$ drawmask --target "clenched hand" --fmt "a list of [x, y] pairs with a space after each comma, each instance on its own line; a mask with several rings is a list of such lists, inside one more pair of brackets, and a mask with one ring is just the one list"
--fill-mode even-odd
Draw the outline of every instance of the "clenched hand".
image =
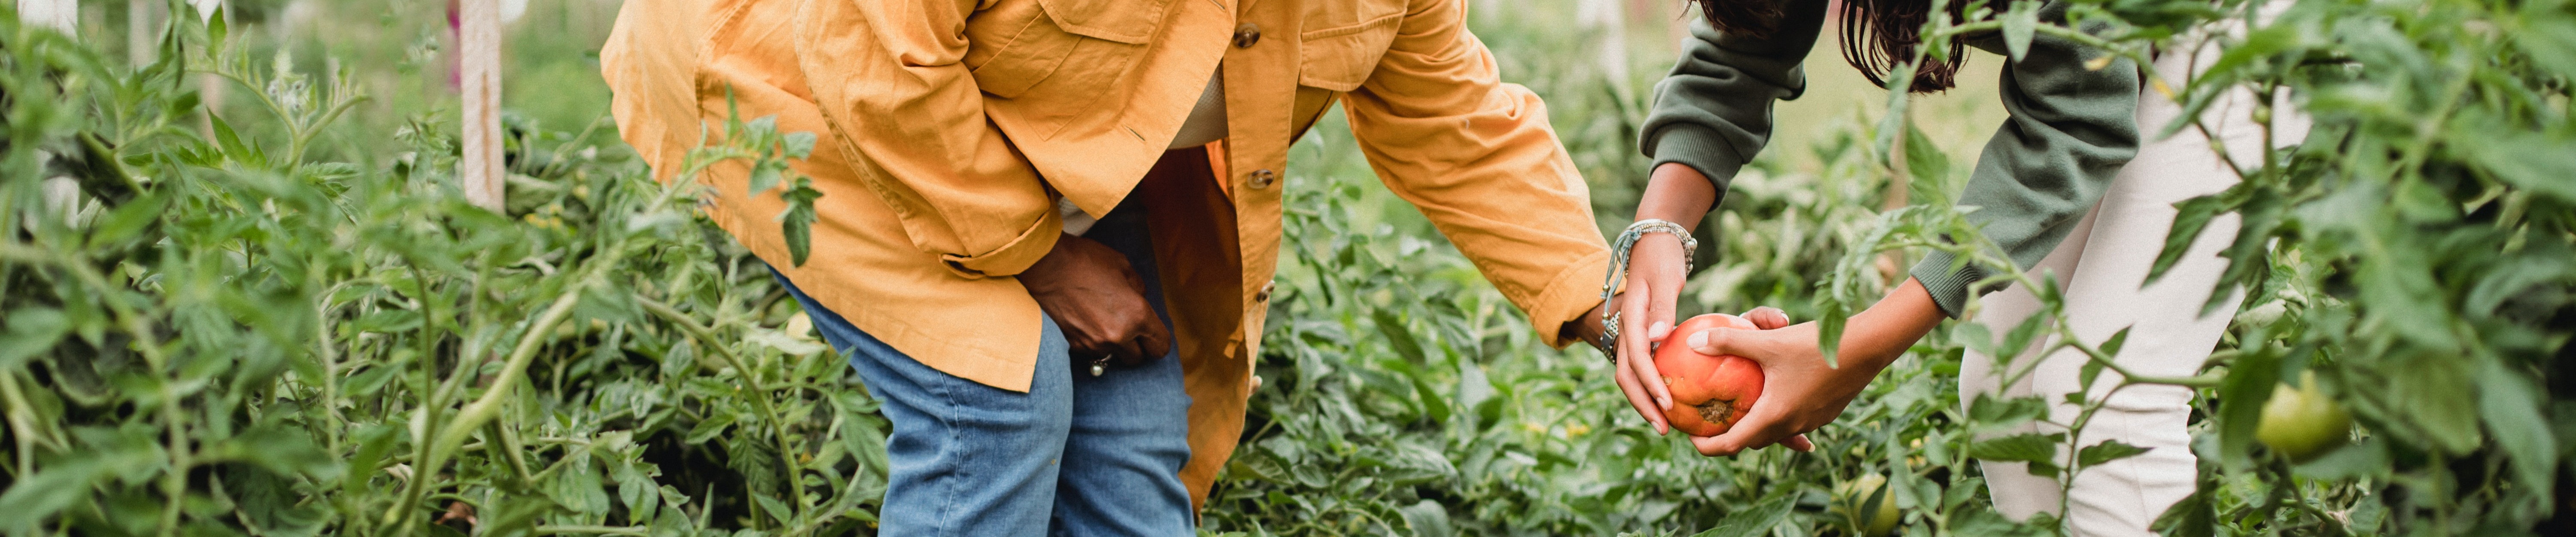
[[1070, 234], [1062, 236], [1048, 254], [1017, 276], [1044, 312], [1055, 320], [1070, 345], [1074, 364], [1079, 367], [1105, 355], [1124, 367], [1140, 364], [1163, 356], [1170, 350], [1173, 337], [1144, 296], [1144, 282], [1122, 254], [1098, 242]]

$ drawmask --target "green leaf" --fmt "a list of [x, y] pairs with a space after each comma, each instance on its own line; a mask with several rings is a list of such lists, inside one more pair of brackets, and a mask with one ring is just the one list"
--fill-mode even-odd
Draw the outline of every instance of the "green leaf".
[[1969, 457], [1983, 460], [2011, 462], [2027, 462], [2035, 464], [2051, 464], [2056, 456], [2058, 445], [2064, 441], [2065, 433], [2025, 433], [1977, 441], [1969, 445]]
[[782, 153], [786, 158], [801, 159], [809, 158], [817, 143], [817, 135], [810, 132], [792, 132], [784, 134]]
[[776, 187], [782, 180], [782, 172], [786, 169], [783, 163], [765, 159], [754, 163], [749, 174], [746, 196], [755, 196]]
[[2554, 433], [2542, 410], [2549, 398], [2531, 381], [2531, 376], [2511, 370], [2499, 360], [2483, 358], [2478, 372], [2477, 395], [2481, 416], [2494, 441], [2511, 462], [2512, 473], [2519, 487], [2523, 487], [2540, 497], [2550, 497], [2558, 462]]
[[1839, 343], [1848, 321], [1848, 311], [1845, 305], [1838, 300], [1833, 300], [1829, 298], [1821, 303], [1823, 311], [1817, 320], [1818, 332], [1818, 350], [1829, 367], [1839, 368], [1838, 355]]
[[1403, 322], [1392, 310], [1378, 309], [1370, 313], [1376, 329], [1380, 334], [1386, 337], [1386, 341], [1392, 350], [1409, 362], [1419, 364], [1426, 361], [1423, 349]]
[[[2096, 359], [2090, 356], [2085, 356], [2086, 360], [2079, 368], [2079, 382], [2086, 390], [2090, 390], [2098, 376], [2111, 363], [2103, 359]], [[2123, 328], [2096, 347], [2101, 354], [2115, 360], [2133, 326]]]
[[210, 113], [206, 115], [217, 140], [219, 146], [227, 157], [237, 163], [254, 167], [264, 167], [266, 159], [255, 147], [244, 143], [235, 132], [233, 128], [219, 116]]
[[13, 370], [29, 358], [50, 350], [71, 330], [71, 324], [62, 311], [57, 309], [36, 307], [21, 307], [10, 311], [6, 320], [7, 332], [0, 335], [0, 371]]
[[811, 251], [811, 224], [817, 220], [814, 202], [825, 194], [811, 186], [810, 179], [799, 174], [790, 179], [790, 187], [781, 193], [782, 199], [787, 202], [788, 208], [776, 217], [782, 226], [782, 233], [790, 252], [793, 264], [800, 267], [809, 259]]
[[71, 462], [49, 465], [13, 485], [0, 495], [0, 529], [5, 529], [14, 534], [24, 534], [56, 513], [89, 496], [94, 482], [108, 476], [109, 472], [97, 459], [83, 458]]
[[2001, 18], [2003, 27], [2001, 32], [2004, 39], [2009, 59], [2017, 62], [2024, 59], [2034, 36], [2038, 24], [2037, 15], [2040, 2], [2033, 0], [2015, 0], [2008, 11]]
[[2206, 489], [2201, 489], [2170, 506], [2156, 518], [2150, 529], [2166, 537], [2215, 537], [2217, 527], [2216, 512], [2208, 497], [2213, 491]]
[[2107, 440], [2100, 443], [2080, 449], [2077, 456], [2079, 467], [2090, 467], [2146, 453], [2153, 449], [2131, 445], [2117, 440]]
[[754, 491], [752, 495], [758, 505], [776, 521], [783, 526], [793, 526], [796, 517], [794, 511], [790, 509], [786, 503], [766, 493]]
[[2048, 401], [2036, 395], [1999, 400], [1987, 393], [1979, 393], [1971, 402], [1969, 410], [1969, 424], [1972, 432], [1989, 432], [2014, 428], [2041, 418], [2048, 412]]
[[2239, 355], [2220, 384], [2217, 396], [2219, 403], [2217, 426], [2221, 457], [2228, 467], [2241, 468], [2251, 464], [2254, 431], [2259, 423], [2263, 405], [2268, 401], [2280, 379], [2280, 350], [2266, 348]]
[[1907, 140], [1904, 149], [1906, 170], [1913, 182], [1909, 192], [1947, 192], [1944, 182], [1950, 172], [1949, 158], [1932, 139], [1909, 122], [1906, 128]]
[[1397, 508], [1398, 513], [1415, 537], [1449, 537], [1457, 534], [1451, 522], [1445, 507], [1432, 500], [1423, 500], [1411, 505]]
[[1731, 513], [1715, 526], [1691, 537], [1753, 537], [1767, 534], [1785, 519], [1795, 505], [1794, 489], [1786, 489], [1774, 493], [1751, 507]]
[[738, 416], [726, 410], [711, 410], [708, 417], [694, 425], [685, 438], [685, 442], [692, 445], [701, 444], [721, 433], [727, 427], [736, 422]]

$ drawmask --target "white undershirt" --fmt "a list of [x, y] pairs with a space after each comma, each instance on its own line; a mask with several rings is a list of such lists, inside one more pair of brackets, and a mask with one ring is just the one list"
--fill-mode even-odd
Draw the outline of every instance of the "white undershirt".
[[[1167, 150], [1201, 146], [1223, 138], [1227, 130], [1226, 111], [1220, 68], [1214, 73], [1173, 139], [1167, 146]], [[1059, 198], [1057, 205], [1065, 233], [1079, 236], [1086, 232], [1097, 221], [1067, 199]]]

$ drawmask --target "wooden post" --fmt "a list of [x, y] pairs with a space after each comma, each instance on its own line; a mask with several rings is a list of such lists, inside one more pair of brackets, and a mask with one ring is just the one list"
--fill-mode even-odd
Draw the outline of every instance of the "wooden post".
[[459, 12], [460, 91], [462, 104], [463, 153], [459, 171], [463, 191], [469, 202], [493, 211], [503, 211], [505, 174], [502, 130], [499, 113], [501, 93], [500, 51], [502, 45], [500, 0], [462, 0]]
[[16, 5], [21, 21], [28, 24], [52, 28], [64, 34], [76, 36], [79, 23], [79, 8], [77, 0], [17, 0]]
[[128, 0], [128, 57], [133, 66], [140, 68], [155, 62], [160, 33], [158, 25], [154, 24], [160, 3], [149, 0]]

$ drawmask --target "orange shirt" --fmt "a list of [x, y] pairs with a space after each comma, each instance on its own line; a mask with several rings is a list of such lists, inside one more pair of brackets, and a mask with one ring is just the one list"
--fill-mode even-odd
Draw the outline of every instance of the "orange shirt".
[[600, 56], [621, 134], [665, 181], [702, 137], [720, 136], [730, 94], [745, 119], [775, 115], [781, 132], [815, 132], [823, 139], [809, 159], [794, 164], [820, 191], [808, 263], [792, 267], [775, 217], [786, 205], [773, 191], [749, 196], [744, 165], [717, 166], [698, 178], [712, 187], [709, 215], [816, 299], [868, 333], [933, 368], [998, 388], [1026, 391], [1035, 367], [1041, 310], [1013, 276], [1047, 253], [1060, 233], [1059, 198], [1096, 217], [1114, 207], [1152, 171], [1172, 175], [1163, 151], [1221, 62], [1228, 131], [1188, 172], [1207, 188], [1172, 187], [1183, 206], [1153, 208], [1153, 231], [1191, 397], [1192, 460], [1181, 473], [1199, 502], [1237, 440], [1278, 253], [1283, 175], [1289, 145], [1335, 101], [1343, 104], [1361, 150], [1389, 189], [1420, 208], [1548, 340], [1563, 345], [1557, 328], [1594, 307], [1608, 251], [1592, 220], [1585, 183], [1548, 126], [1544, 105], [1526, 88], [1499, 82], [1492, 56], [1464, 26], [1466, 0], [629, 0]]

